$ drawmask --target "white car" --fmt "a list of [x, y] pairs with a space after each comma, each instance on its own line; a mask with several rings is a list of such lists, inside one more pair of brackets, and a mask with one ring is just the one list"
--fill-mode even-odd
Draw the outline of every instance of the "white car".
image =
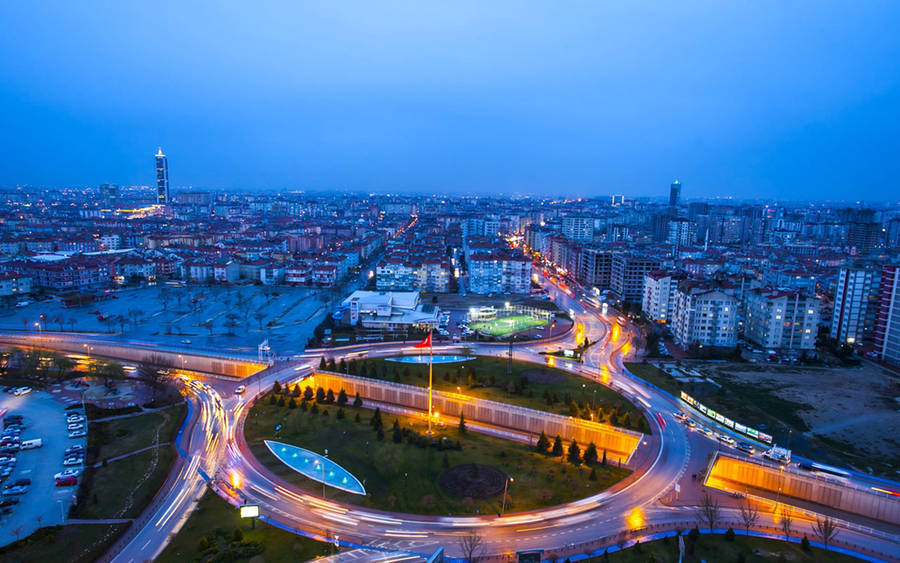
[[244, 385], [241, 385], [237, 387], [234, 392], [237, 395], [239, 395], [244, 393], [246, 388], [245, 387]]
[[67, 467], [71, 466], [80, 465], [84, 462], [84, 458], [80, 456], [75, 456], [67, 458], [63, 461], [63, 465]]
[[85, 420], [85, 418], [82, 414], [74, 413], [72, 414], [67, 415], [67, 422], [81, 422]]
[[84, 426], [83, 424], [79, 423], [72, 423], [67, 425], [67, 429], [71, 432], [72, 431], [83, 430]]
[[27, 387], [21, 387], [16, 389], [15, 388], [14, 395], [19, 396], [27, 394], [31, 392], [33, 388]]
[[715, 437], [719, 440], [719, 441], [727, 444], [733, 447], [736, 443], [734, 439], [730, 436], [722, 434], [720, 434]]
[[75, 430], [77, 431], [73, 431], [69, 432], [69, 438], [77, 438], [84, 437], [87, 435], [86, 431], [82, 430]]
[[74, 468], [70, 468], [62, 471], [54, 475], [54, 479], [61, 479], [69, 477], [76, 477], [80, 475], [80, 469]]

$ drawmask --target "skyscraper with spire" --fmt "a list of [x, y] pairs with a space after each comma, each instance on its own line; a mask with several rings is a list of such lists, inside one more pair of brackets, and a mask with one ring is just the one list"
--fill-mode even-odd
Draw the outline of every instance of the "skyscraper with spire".
[[162, 151], [160, 146], [156, 155], [155, 154], [156, 162], [157, 188], [158, 188], [157, 199], [157, 204], [166, 205], [170, 202], [169, 195], [169, 184], [167, 158], [166, 156]]

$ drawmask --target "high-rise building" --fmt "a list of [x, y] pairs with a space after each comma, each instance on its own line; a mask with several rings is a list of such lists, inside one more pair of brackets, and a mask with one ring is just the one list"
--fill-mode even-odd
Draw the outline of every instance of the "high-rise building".
[[588, 216], [570, 215], [562, 218], [562, 233], [569, 241], [576, 242], [590, 242], [593, 238], [593, 218]]
[[685, 275], [677, 272], [668, 272], [661, 269], [646, 273], [644, 277], [642, 312], [646, 318], [654, 322], [662, 324], [670, 323], [672, 319], [672, 313], [675, 291], [679, 282], [685, 279]]
[[622, 300], [635, 303], [642, 303], [644, 277], [648, 272], [660, 269], [661, 261], [654, 257], [637, 254], [617, 254], [613, 256], [610, 277], [610, 287]]
[[615, 251], [602, 249], [594, 247], [588, 247], [583, 249], [579, 255], [578, 270], [576, 276], [579, 282], [588, 287], [596, 287], [601, 290], [610, 288], [611, 279], [612, 259]]
[[159, 146], [157, 154], [155, 155], [156, 161], [157, 189], [158, 187], [157, 200], [157, 204], [166, 205], [170, 202], [169, 195], [169, 184], [167, 158]]
[[883, 266], [881, 272], [878, 314], [877, 312], [874, 338], [875, 344], [875, 351], [883, 361], [896, 365], [900, 365], [900, 265], [892, 264]]
[[802, 291], [768, 288], [754, 288], [745, 295], [746, 318], [744, 329], [744, 334], [747, 340], [766, 349], [783, 350], [810, 350], [815, 348], [815, 344], [819, 317], [819, 300], [813, 295]]
[[841, 268], [838, 278], [830, 331], [830, 337], [842, 344], [859, 344], [871, 338], [875, 320], [875, 315], [878, 305], [878, 295], [881, 270], [878, 264], [860, 261], [855, 263], [848, 264]]
[[114, 184], [100, 184], [99, 189], [100, 195], [105, 205], [111, 205], [117, 202], [119, 197], [119, 186]]
[[680, 200], [681, 188], [680, 182], [676, 179], [670, 186], [669, 202], [669, 206], [674, 207], [678, 205]]
[[674, 294], [673, 308], [671, 312], [671, 328], [676, 343], [685, 348], [694, 345], [725, 347], [732, 347], [736, 345], [737, 337], [738, 302], [736, 298], [712, 284], [680, 282]]

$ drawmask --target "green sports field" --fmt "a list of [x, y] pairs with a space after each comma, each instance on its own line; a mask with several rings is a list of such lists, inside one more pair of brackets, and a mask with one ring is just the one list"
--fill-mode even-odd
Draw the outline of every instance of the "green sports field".
[[546, 325], [547, 321], [530, 317], [526, 315], [516, 315], [491, 321], [474, 323], [470, 325], [470, 329], [493, 336], [503, 336], [532, 328], [538, 326]]

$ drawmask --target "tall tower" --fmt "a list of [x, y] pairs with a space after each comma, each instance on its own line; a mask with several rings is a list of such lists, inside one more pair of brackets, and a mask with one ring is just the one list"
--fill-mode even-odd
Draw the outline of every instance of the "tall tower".
[[670, 207], [675, 207], [679, 204], [681, 189], [681, 183], [677, 179], [670, 185], [669, 204]]
[[158, 188], [157, 200], [157, 204], [166, 205], [169, 203], [169, 187], [168, 172], [167, 157], [162, 151], [160, 146], [156, 155], [155, 154], [156, 162], [157, 188]]

